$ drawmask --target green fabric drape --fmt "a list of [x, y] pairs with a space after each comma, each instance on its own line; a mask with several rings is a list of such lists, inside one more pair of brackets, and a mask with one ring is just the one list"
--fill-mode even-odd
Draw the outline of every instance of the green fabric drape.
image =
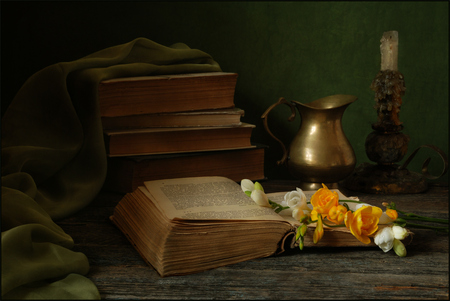
[[99, 299], [100, 295], [94, 283], [86, 277], [89, 270], [88, 258], [82, 253], [73, 251], [74, 242], [55, 221], [70, 216], [90, 203], [99, 192], [106, 176], [106, 159], [101, 122], [97, 100], [97, 86], [100, 81], [117, 77], [221, 71], [220, 67], [209, 54], [180, 43], [167, 47], [144, 38], [138, 38], [130, 42], [101, 50], [75, 61], [58, 63], [44, 68], [29, 78], [20, 89], [2, 118], [2, 299]]

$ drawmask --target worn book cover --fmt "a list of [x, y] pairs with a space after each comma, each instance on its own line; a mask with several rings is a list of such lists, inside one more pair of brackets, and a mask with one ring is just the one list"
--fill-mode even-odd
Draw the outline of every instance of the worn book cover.
[[118, 78], [103, 81], [99, 83], [98, 90], [98, 98], [101, 116], [110, 116], [108, 117], [169, 112], [178, 112], [211, 109], [230, 108], [234, 106], [234, 97], [237, 78], [238, 74], [229, 72], [207, 72], [205, 73], [199, 73], [164, 75]]
[[224, 109], [220, 109], [193, 111], [169, 113], [144, 114], [124, 116], [110, 117], [101, 117], [103, 129], [128, 129], [137, 128], [160, 127], [191, 127], [232, 126], [237, 126], [241, 124], [241, 117], [244, 116], [244, 110], [237, 108], [228, 108]]
[[106, 149], [109, 156], [124, 156], [150, 154], [175, 153], [212, 150], [247, 148], [252, 147], [251, 140], [252, 129], [256, 126], [245, 122], [238, 126], [222, 127], [198, 127], [176, 128], [153, 128], [137, 129], [115, 130], [104, 130], [105, 142]]

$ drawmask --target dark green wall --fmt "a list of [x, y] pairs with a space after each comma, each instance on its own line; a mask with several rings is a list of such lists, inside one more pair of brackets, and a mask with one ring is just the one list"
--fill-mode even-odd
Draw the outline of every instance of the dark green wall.
[[[35, 72], [46, 66], [57, 62], [74, 60], [97, 50], [130, 41], [137, 37], [145, 37], [164, 45], [181, 42], [209, 53], [219, 62], [223, 70], [239, 73], [235, 103], [247, 112], [242, 120], [257, 125], [252, 140], [270, 145], [267, 155], [266, 174], [269, 178], [291, 178], [285, 169], [276, 166], [275, 161], [281, 158], [281, 148], [264, 130], [260, 115], [280, 97], [305, 102], [333, 94], [353, 94], [359, 98], [345, 112], [343, 120], [344, 129], [357, 155], [357, 164], [368, 161], [364, 148], [365, 137], [371, 132], [371, 125], [376, 119], [374, 95], [369, 86], [380, 67], [380, 39], [384, 31], [397, 30], [399, 34], [399, 71], [404, 74], [407, 89], [399, 117], [405, 127], [404, 132], [411, 137], [408, 155], [421, 144], [433, 144], [448, 154], [448, 64], [449, 2], [176, 2], [9, 2], [1, 1], [1, 31], [2, 112], [24, 81]], [[289, 116], [287, 107], [278, 109], [270, 115], [273, 132], [288, 143], [297, 131], [299, 119], [290, 124], [285, 120]], [[425, 157], [432, 156], [431, 173], [439, 174], [442, 167], [441, 158], [423, 149], [408, 168], [418, 172]], [[439, 181], [449, 181], [447, 175]]]

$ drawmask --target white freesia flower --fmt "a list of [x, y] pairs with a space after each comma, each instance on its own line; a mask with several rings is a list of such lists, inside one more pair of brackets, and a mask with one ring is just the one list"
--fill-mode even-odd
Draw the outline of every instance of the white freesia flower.
[[253, 191], [255, 189], [255, 185], [254, 184], [251, 180], [247, 179], [243, 179], [242, 181], [241, 179], [241, 188], [244, 192], [249, 191]]
[[298, 207], [302, 209], [303, 210], [307, 210], [308, 208], [307, 203], [307, 199], [305, 194], [300, 188], [296, 188], [296, 190], [292, 191], [286, 193], [284, 197], [284, 201], [281, 202], [282, 206], [287, 206], [291, 208], [295, 208]]
[[250, 197], [255, 201], [258, 205], [266, 207], [271, 207], [267, 196], [262, 190], [258, 190], [257, 189], [253, 190]]
[[300, 221], [303, 217], [308, 216], [307, 210], [303, 210], [303, 209], [299, 207], [296, 207], [292, 209], [292, 216], [295, 220]]
[[374, 238], [374, 243], [380, 247], [384, 252], [387, 252], [393, 248], [394, 238], [394, 233], [391, 227], [386, 227], [379, 231], [378, 231]]
[[395, 239], [402, 240], [408, 236], [409, 235], [407, 230], [404, 228], [400, 226], [393, 226], [392, 228], [393, 234]]

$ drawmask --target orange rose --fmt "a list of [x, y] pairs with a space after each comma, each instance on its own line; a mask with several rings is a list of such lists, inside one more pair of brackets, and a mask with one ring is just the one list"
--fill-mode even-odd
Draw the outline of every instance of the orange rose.
[[319, 214], [321, 214], [323, 218], [327, 216], [330, 209], [334, 206], [338, 206], [339, 204], [339, 198], [338, 193], [334, 191], [330, 191], [325, 184], [322, 184], [324, 188], [321, 188], [317, 191], [316, 191], [312, 197], [311, 196], [310, 202], [313, 207], [313, 213], [314, 211]]
[[366, 244], [370, 244], [370, 240], [369, 236], [375, 233], [378, 229], [378, 225], [379, 219], [382, 215], [382, 211], [380, 208], [372, 206], [363, 206], [354, 212], [348, 211], [345, 215], [344, 221], [346, 226], [357, 239]]

